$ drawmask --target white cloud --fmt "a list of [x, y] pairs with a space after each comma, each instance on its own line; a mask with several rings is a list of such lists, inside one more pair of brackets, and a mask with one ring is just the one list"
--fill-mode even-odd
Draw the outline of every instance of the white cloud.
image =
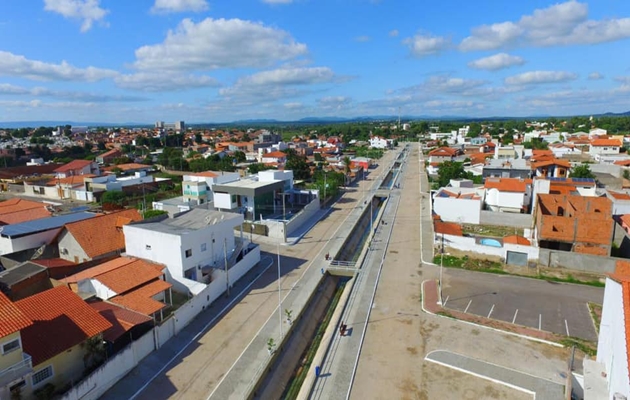
[[214, 78], [208, 76], [188, 74], [188, 75], [175, 72], [139, 72], [137, 73], [117, 76], [114, 80], [117, 85], [122, 88], [150, 92], [175, 91], [186, 90], [205, 87], [215, 87], [220, 85]]
[[303, 109], [304, 107], [303, 103], [299, 102], [287, 102], [289, 103], [284, 103], [283, 106], [287, 109], [292, 110], [296, 110]]
[[362, 36], [355, 37], [354, 40], [358, 42], [367, 42], [371, 40], [371, 38], [369, 36], [365, 35], [360, 35]]
[[604, 78], [604, 77], [601, 73], [597, 72], [593, 72], [589, 74], [588, 77], [589, 80], [599, 80]]
[[477, 69], [489, 70], [493, 71], [508, 68], [517, 65], [523, 65], [526, 61], [522, 58], [517, 56], [513, 56], [506, 53], [500, 53], [494, 55], [479, 59], [468, 63], [469, 67]]
[[242, 78], [237, 81], [237, 86], [262, 85], [305, 85], [331, 82], [335, 77], [334, 71], [327, 67], [304, 67], [302, 68], [281, 68], [273, 70], [264, 71]]
[[119, 73], [112, 70], [93, 67], [79, 68], [71, 65], [64, 61], [59, 64], [50, 63], [34, 60], [30, 60], [23, 56], [4, 51], [0, 51], [0, 75], [11, 76], [15, 76], [35, 80], [44, 80], [81, 81], [92, 82], [114, 77]]
[[396, 29], [392, 30], [387, 34], [391, 37], [398, 37], [399, 35], [399, 31]]
[[462, 40], [459, 46], [461, 51], [490, 50], [507, 47], [524, 46], [553, 46], [560, 45], [593, 44], [618, 40], [630, 37], [630, 18], [626, 18], [599, 20], [588, 20], [588, 4], [572, 0], [542, 9], [537, 9], [530, 15], [525, 15], [517, 22], [508, 21], [489, 25], [483, 25], [472, 29], [472, 35]]
[[451, 94], [461, 93], [465, 91], [480, 87], [486, 84], [487, 82], [483, 80], [479, 80], [451, 77], [447, 75], [435, 75], [430, 77], [421, 84], [405, 88], [399, 90], [400, 93], [424, 93], [429, 95], [450, 93]]
[[187, 71], [247, 67], [259, 68], [272, 65], [279, 61], [291, 60], [307, 53], [307, 45], [296, 42], [288, 32], [258, 23], [237, 19], [217, 19], [207, 18], [197, 23], [185, 18], [176, 29], [169, 31], [163, 43], [141, 47], [136, 50], [135, 67], [142, 70], [183, 70]]
[[151, 10], [152, 12], [157, 13], [169, 13], [194, 12], [199, 12], [208, 10], [209, 6], [206, 0], [156, 0]]
[[67, 18], [76, 19], [81, 20], [81, 31], [84, 32], [88, 31], [93, 26], [94, 22], [101, 22], [110, 11], [100, 7], [100, 0], [44, 0], [44, 10], [57, 13]]
[[352, 100], [349, 96], [329, 96], [318, 99], [318, 103], [321, 109], [329, 111], [338, 111], [347, 108], [351, 104]]
[[505, 78], [505, 83], [509, 85], [526, 85], [537, 84], [554, 83], [565, 82], [577, 79], [577, 74], [564, 71], [531, 71]]
[[451, 40], [445, 37], [429, 35], [418, 34], [413, 37], [404, 39], [403, 43], [409, 47], [411, 54], [417, 57], [420, 57], [437, 54], [451, 46]]
[[15, 95], [20, 96], [29, 95], [39, 97], [50, 97], [58, 99], [65, 99], [81, 101], [100, 102], [124, 102], [143, 101], [148, 99], [134, 96], [101, 94], [85, 92], [67, 91], [53, 90], [42, 87], [27, 88], [9, 84], [0, 84], [0, 95]]

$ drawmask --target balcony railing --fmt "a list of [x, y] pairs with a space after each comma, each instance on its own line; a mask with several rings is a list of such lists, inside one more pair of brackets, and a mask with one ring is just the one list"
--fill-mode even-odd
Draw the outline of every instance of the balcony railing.
[[23, 355], [23, 359], [17, 363], [5, 369], [0, 371], [0, 387], [4, 386], [33, 372], [32, 364], [32, 360], [31, 356], [26, 353], [22, 353]]

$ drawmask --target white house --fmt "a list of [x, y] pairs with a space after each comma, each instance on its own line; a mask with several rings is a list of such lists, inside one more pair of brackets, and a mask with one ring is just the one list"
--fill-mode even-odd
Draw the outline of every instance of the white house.
[[373, 136], [369, 138], [370, 147], [375, 148], [383, 149], [387, 149], [392, 147], [393, 141], [379, 136]]
[[479, 224], [480, 220], [481, 210], [483, 205], [484, 195], [483, 190], [480, 192], [474, 188], [459, 187], [457, 188], [446, 187], [437, 191], [433, 197], [433, 211], [441, 217], [442, 221], [449, 222]]
[[234, 228], [243, 224], [243, 214], [206, 210], [197, 208], [174, 218], [169, 218], [156, 222], [141, 222], [123, 226], [127, 255], [137, 257], [166, 265], [169, 273], [173, 278], [184, 278], [197, 282], [208, 283], [213, 269], [223, 267], [226, 258], [231, 258], [237, 250], [237, 245], [234, 234]]
[[531, 203], [532, 187], [532, 180], [519, 178], [486, 178], [484, 185], [486, 190], [485, 203], [487, 209], [497, 212], [505, 212], [520, 213], [527, 212]]
[[585, 359], [584, 364], [584, 398], [624, 399], [630, 398], [630, 381], [629, 370], [630, 328], [630, 268], [626, 265], [621, 266], [617, 265], [616, 273], [606, 279], [603, 307], [600, 326], [596, 361]]
[[597, 137], [607, 135], [607, 130], [599, 128], [593, 128], [595, 129], [591, 129], [588, 134], [591, 138], [593, 137]]
[[620, 150], [621, 146], [621, 142], [616, 139], [595, 139], [591, 141], [589, 148], [589, 153], [591, 156], [600, 155], [609, 155], [618, 154]]
[[193, 173], [184, 175], [182, 185], [183, 196], [185, 200], [196, 200], [198, 204], [202, 204], [205, 202], [212, 202], [214, 198], [212, 189], [213, 185], [226, 183], [236, 181], [240, 179], [240, 175], [235, 172], [213, 171], [204, 171], [206, 172]]

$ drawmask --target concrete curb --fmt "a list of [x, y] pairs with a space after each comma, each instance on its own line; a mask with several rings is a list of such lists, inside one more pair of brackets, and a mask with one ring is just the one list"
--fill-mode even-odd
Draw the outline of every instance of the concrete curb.
[[422, 311], [428, 314], [433, 315], [439, 317], [446, 318], [477, 327], [479, 327], [494, 331], [529, 340], [540, 343], [551, 345], [557, 347], [564, 348], [565, 346], [559, 343], [554, 342], [534, 337], [521, 334], [492, 327], [468, 321], [460, 319], [454, 317], [450, 317], [434, 313], [426, 309], [424, 304], [425, 300], [425, 289], [424, 287], [426, 283], [431, 282], [431, 280], [426, 280], [422, 282], [421, 290], [422, 298]]

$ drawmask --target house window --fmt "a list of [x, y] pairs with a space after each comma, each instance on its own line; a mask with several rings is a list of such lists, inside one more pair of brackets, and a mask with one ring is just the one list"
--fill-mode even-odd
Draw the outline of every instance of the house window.
[[201, 246], [201, 252], [205, 252], [207, 250], [207, 246], [206, 243], [202, 243]]
[[52, 377], [53, 376], [53, 372], [52, 365], [50, 365], [40, 370], [32, 375], [32, 382], [33, 386], [35, 386], [39, 384]]
[[9, 353], [16, 350], [20, 348], [20, 341], [19, 339], [15, 339], [2, 345], [2, 353], [5, 354]]
[[149, 244], [145, 245], [145, 249], [147, 250], [151, 250], [151, 245], [147, 245]]
[[192, 249], [187, 249], [185, 252], [185, 257], [188, 258], [192, 256]]

